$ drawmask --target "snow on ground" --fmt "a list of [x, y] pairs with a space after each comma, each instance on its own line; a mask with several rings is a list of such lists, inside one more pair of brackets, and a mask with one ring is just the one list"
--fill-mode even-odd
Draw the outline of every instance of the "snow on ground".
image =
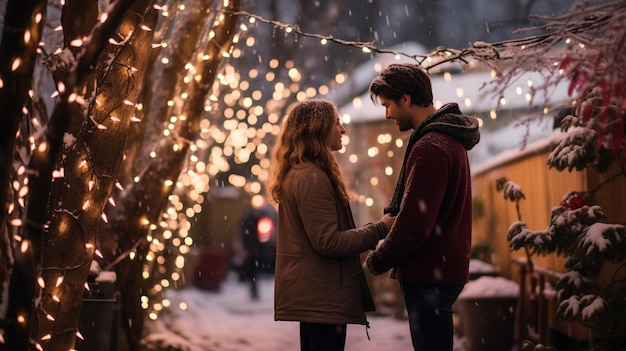
[[499, 297], [506, 298], [517, 298], [519, 294], [519, 285], [515, 282], [502, 277], [482, 276], [466, 284], [458, 299], [474, 299]]
[[[172, 305], [163, 311], [157, 321], [146, 323], [149, 334], [147, 339], [152, 341], [167, 340], [167, 345], [178, 345], [181, 350], [196, 351], [234, 351], [299, 350], [299, 326], [297, 322], [276, 322], [273, 318], [273, 276], [264, 276], [259, 279], [260, 299], [256, 301], [251, 300], [247, 284], [239, 281], [234, 273], [230, 273], [218, 292], [203, 290], [193, 286], [180, 290], [167, 290], [166, 297]], [[368, 340], [365, 326], [349, 324], [345, 351], [395, 351], [412, 349], [407, 320], [399, 320], [389, 316], [367, 316], [370, 323], [369, 335], [371, 340]], [[455, 339], [455, 351], [463, 351], [462, 339]], [[180, 309], [181, 303], [186, 309]]]

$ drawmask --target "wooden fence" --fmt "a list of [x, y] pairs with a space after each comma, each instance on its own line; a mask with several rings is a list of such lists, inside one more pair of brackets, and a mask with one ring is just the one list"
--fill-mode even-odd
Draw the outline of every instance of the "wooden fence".
[[[551, 208], [559, 205], [565, 194], [572, 190], [587, 191], [605, 182], [608, 176], [617, 172], [617, 167], [603, 175], [592, 170], [561, 172], [547, 167], [547, 159], [551, 149], [549, 141], [542, 146], [537, 146], [530, 150], [477, 170], [473, 177], [474, 212], [473, 235], [473, 246], [478, 247], [489, 248], [491, 261], [498, 269], [500, 275], [520, 283], [521, 288], [516, 336], [518, 341], [529, 338], [546, 343], [550, 333], [554, 332], [575, 339], [587, 338], [589, 330], [573, 322], [566, 322], [556, 316], [557, 306], [554, 295], [545, 292], [545, 283], [555, 283], [559, 274], [565, 271], [564, 264], [565, 258], [554, 255], [531, 257], [536, 268], [532, 275], [525, 268], [525, 253], [521, 251], [511, 252], [506, 236], [509, 226], [519, 219], [514, 203], [504, 199], [503, 194], [496, 191], [496, 179], [504, 176], [520, 186], [526, 197], [520, 204], [521, 219], [532, 230], [541, 230], [548, 227]], [[596, 193], [595, 201], [602, 207], [610, 222], [626, 225], [626, 211], [623, 206], [626, 195], [626, 179], [620, 177], [604, 186]], [[609, 278], [610, 270], [606, 270], [598, 279], [604, 280]]]

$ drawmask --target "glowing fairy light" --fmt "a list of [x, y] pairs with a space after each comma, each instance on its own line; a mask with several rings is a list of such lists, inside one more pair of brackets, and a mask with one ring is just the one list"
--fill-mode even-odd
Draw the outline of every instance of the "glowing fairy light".
[[63, 283], [64, 279], [64, 277], [63, 276], [59, 276], [56, 281], [55, 286], [58, 287]]
[[14, 71], [18, 70], [22, 63], [22, 62], [21, 58], [16, 58], [12, 63], [11, 70]]
[[[70, 102], [75, 102], [82, 105], [86, 105], [87, 104], [86, 101], [81, 95], [77, 94], [74, 94], [70, 96], [71, 100]], [[73, 96], [74, 95], [76, 96]], [[69, 99], [68, 100], [69, 102]]]
[[23, 254], [27, 252], [29, 250], [30, 246], [29, 242], [28, 240], [24, 240], [21, 242], [20, 249], [21, 253]]
[[77, 101], [79, 97], [80, 96], [76, 93], [72, 93], [68, 98], [68, 102], [73, 103], [73, 102], [77, 102]]
[[75, 39], [71, 41], [70, 41], [69, 45], [75, 47], [81, 47], [83, 44], [83, 40], [79, 38], [80, 39]]
[[150, 223], [149, 219], [145, 217], [142, 217], [140, 220], [140, 224], [143, 226], [148, 226]]

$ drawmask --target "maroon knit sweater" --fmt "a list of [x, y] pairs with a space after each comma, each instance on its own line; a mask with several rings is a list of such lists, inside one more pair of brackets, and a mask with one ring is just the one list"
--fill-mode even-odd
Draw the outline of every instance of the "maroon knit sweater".
[[437, 131], [425, 132], [413, 145], [404, 166], [404, 192], [396, 220], [386, 239], [371, 255], [369, 263], [374, 272], [384, 272], [394, 267], [392, 276], [403, 282], [426, 284], [465, 284], [468, 280], [468, 270], [470, 257], [472, 222], [472, 205], [470, 169], [466, 149], [473, 147], [480, 137], [476, 126], [474, 141], [458, 140], [460, 136]]

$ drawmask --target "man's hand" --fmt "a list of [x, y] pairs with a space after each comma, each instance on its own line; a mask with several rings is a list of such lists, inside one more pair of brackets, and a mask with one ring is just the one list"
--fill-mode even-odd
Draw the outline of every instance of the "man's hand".
[[373, 269], [371, 259], [372, 261], [372, 255], [373, 255], [375, 251], [369, 251], [364, 262], [364, 268], [372, 274], [375, 275], [380, 275], [384, 273], [385, 272], [377, 272]]
[[388, 231], [390, 230], [393, 225], [395, 221], [395, 217], [389, 214], [385, 214], [381, 219], [381, 221], [383, 221], [386, 226]]

